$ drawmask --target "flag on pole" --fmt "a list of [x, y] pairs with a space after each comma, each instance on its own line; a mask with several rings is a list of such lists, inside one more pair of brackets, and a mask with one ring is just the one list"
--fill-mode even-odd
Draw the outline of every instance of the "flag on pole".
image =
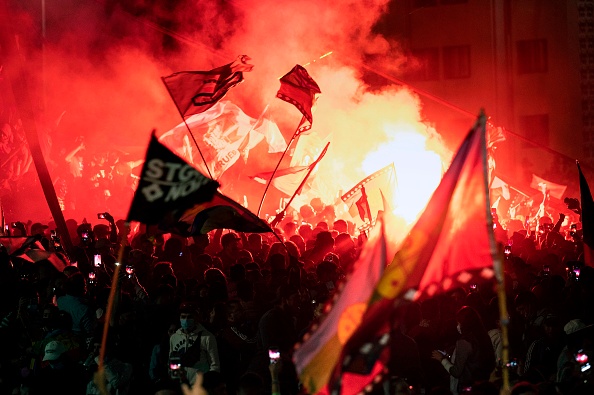
[[235, 86], [243, 81], [243, 72], [252, 71], [253, 65], [246, 63], [251, 59], [246, 55], [241, 55], [232, 63], [207, 71], [184, 71], [175, 73], [161, 78], [166, 87], [180, 114], [184, 119], [192, 115], [201, 113], [207, 110], [225, 96], [229, 89]]
[[[376, 285], [360, 325], [344, 346], [342, 355], [334, 370], [328, 387], [330, 392], [342, 390], [342, 394], [354, 394], [373, 381], [374, 377], [383, 372], [389, 356], [389, 342], [390, 324], [386, 317], [392, 315], [400, 300], [417, 300], [422, 297], [429, 297], [471, 280], [477, 272], [485, 279], [493, 276], [493, 257], [496, 253], [489, 203], [485, 135], [485, 118], [482, 114], [477, 124], [466, 137], [443, 178], [423, 212]], [[348, 385], [341, 385], [344, 372], [353, 372], [355, 379]]]
[[373, 220], [370, 207], [368, 198], [366, 193], [365, 186], [361, 186], [361, 196], [355, 203], [358, 210], [359, 216], [364, 223], [367, 217], [371, 224]]
[[358, 259], [355, 264], [347, 282], [338, 295], [334, 304], [316, 329], [305, 337], [303, 343], [295, 350], [294, 357], [296, 369], [308, 393], [315, 394], [324, 389], [330, 377], [332, 370], [340, 355], [343, 346], [360, 323], [373, 289], [388, 262], [387, 257], [387, 251], [389, 243], [386, 243], [385, 220], [380, 218], [376, 223]]
[[327, 143], [325, 147], [314, 161], [310, 164], [306, 166], [293, 166], [288, 168], [280, 169], [275, 172], [267, 172], [259, 173], [251, 177], [253, 180], [263, 184], [267, 183], [272, 177], [272, 185], [287, 196], [291, 196], [296, 193], [299, 194], [303, 192], [307, 185], [303, 185], [299, 191], [299, 187], [304, 180], [308, 175], [318, 164], [326, 154], [330, 143]]
[[292, 70], [285, 75], [280, 80], [281, 85], [276, 97], [292, 104], [301, 112], [304, 117], [298, 129], [298, 133], [302, 133], [310, 130], [313, 120], [312, 109], [318, 96], [321, 92], [319, 87], [315, 81], [310, 76], [305, 68], [299, 65], [295, 65]]
[[164, 229], [176, 223], [187, 209], [198, 203], [206, 202], [212, 199], [218, 187], [219, 183], [204, 176], [181, 158], [176, 155], [165, 146], [159, 142], [153, 130], [140, 176], [138, 187], [134, 195], [127, 217], [127, 221], [136, 221], [148, 224], [158, 224]]
[[582, 230], [583, 234], [584, 252], [585, 263], [589, 266], [594, 266], [594, 202], [591, 191], [579, 164], [576, 160], [577, 168], [578, 166], [580, 188], [581, 214]]
[[[217, 103], [206, 111], [190, 116], [186, 121], [160, 136], [159, 140], [188, 161], [206, 175], [208, 167], [214, 179], [217, 179], [243, 156], [261, 142], [265, 140], [268, 145], [268, 153], [275, 153], [285, 151], [286, 143], [277, 125], [267, 118], [254, 119], [245, 114], [240, 107], [229, 101], [224, 100]], [[188, 128], [192, 131], [201, 150], [204, 161], [197, 159], [201, 157], [195, 148], [184, 143], [190, 139]], [[191, 162], [191, 158], [196, 158], [195, 162]]]
[[392, 163], [366, 177], [347, 192], [341, 196], [342, 201], [346, 204], [351, 217], [356, 218], [357, 216], [365, 223], [365, 218], [369, 218], [369, 222], [373, 222], [373, 215], [379, 211], [383, 211], [385, 206], [384, 201], [391, 202], [393, 198], [396, 185], [396, 174], [394, 164]]
[[217, 191], [211, 200], [207, 202], [196, 204], [185, 212], [181, 217], [177, 228], [182, 233], [190, 235], [204, 234], [216, 229], [231, 229], [240, 232], [261, 233], [272, 232], [270, 226], [264, 221], [243, 206]]

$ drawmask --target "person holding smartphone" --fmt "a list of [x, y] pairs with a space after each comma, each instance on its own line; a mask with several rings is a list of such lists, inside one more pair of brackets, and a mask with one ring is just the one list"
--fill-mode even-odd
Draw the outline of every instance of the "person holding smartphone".
[[460, 394], [464, 388], [471, 387], [475, 382], [488, 380], [495, 367], [495, 358], [491, 341], [479, 315], [474, 309], [468, 306], [463, 306], [456, 314], [457, 328], [460, 335], [451, 358], [438, 350], [432, 351], [432, 358], [438, 360], [450, 375], [450, 389], [454, 395]]

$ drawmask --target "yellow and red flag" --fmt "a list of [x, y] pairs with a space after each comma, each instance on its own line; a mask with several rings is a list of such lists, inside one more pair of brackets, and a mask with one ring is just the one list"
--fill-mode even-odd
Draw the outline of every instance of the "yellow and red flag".
[[470, 131], [460, 147], [449, 168], [417, 222], [403, 241], [394, 257], [375, 286], [360, 324], [344, 346], [340, 357], [326, 388], [328, 392], [335, 394], [355, 394], [374, 382], [378, 382], [390, 356], [389, 338], [391, 327], [390, 319], [400, 302], [428, 297], [468, 282], [476, 275], [486, 278], [494, 277], [493, 258], [497, 253], [489, 204], [485, 133], [485, 118], [482, 114], [475, 127]]

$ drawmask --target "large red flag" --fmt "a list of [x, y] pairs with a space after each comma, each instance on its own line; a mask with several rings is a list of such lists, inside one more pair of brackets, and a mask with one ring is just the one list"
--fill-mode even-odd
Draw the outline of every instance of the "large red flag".
[[[342, 394], [353, 394], [358, 392], [382, 372], [389, 358], [389, 343], [390, 323], [387, 318], [393, 314], [399, 301], [414, 300], [441, 292], [468, 281], [476, 274], [488, 279], [493, 276], [493, 258], [496, 252], [488, 194], [488, 188], [485, 135], [485, 119], [483, 114], [476, 126], [469, 133], [459, 149], [449, 168], [420, 217], [402, 244], [376, 286], [360, 325], [344, 347], [342, 356], [335, 368], [329, 386], [331, 392], [342, 388]], [[345, 372], [352, 372], [348, 382], [343, 376]]]
[[183, 118], [206, 111], [223, 98], [230, 88], [235, 86], [243, 81], [243, 72], [252, 70], [253, 65], [247, 63], [250, 58], [246, 55], [241, 55], [234, 62], [214, 69], [209, 71], [186, 71], [178, 72], [161, 78], [180, 113]]
[[[206, 111], [194, 115], [159, 137], [159, 140], [204, 173], [210, 172], [216, 180], [242, 157], [246, 157], [250, 150], [265, 140], [268, 146], [268, 153], [282, 152], [287, 146], [277, 125], [273, 122], [263, 117], [255, 119], [244, 113], [240, 107], [229, 101], [223, 99]], [[196, 148], [190, 142], [188, 128], [194, 133], [204, 161], [198, 160], [199, 156]]]
[[292, 70], [280, 79], [281, 85], [277, 95], [278, 98], [292, 104], [302, 113], [304, 118], [299, 127], [298, 131], [301, 133], [310, 130], [313, 122], [312, 108], [318, 96], [321, 92], [319, 87], [304, 67], [296, 64]]

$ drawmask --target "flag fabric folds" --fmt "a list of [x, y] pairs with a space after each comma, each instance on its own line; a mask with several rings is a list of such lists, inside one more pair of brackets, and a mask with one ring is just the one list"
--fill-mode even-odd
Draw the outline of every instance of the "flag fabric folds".
[[299, 65], [295, 65], [292, 70], [282, 77], [280, 80], [281, 85], [277, 93], [277, 98], [292, 104], [300, 111], [304, 118], [299, 126], [298, 130], [299, 134], [310, 130], [313, 120], [312, 109], [319, 94], [321, 94], [320, 88], [309, 74], [305, 68]]
[[186, 210], [198, 203], [206, 202], [212, 199], [218, 187], [219, 183], [204, 176], [181, 158], [176, 155], [165, 146], [159, 142], [153, 130], [140, 175], [138, 187], [134, 195], [127, 217], [127, 221], [136, 221], [147, 224], [159, 224], [161, 228], [165, 229], [176, 223]]
[[423, 297], [429, 297], [469, 281], [474, 273], [479, 273], [484, 278], [491, 278], [493, 274], [493, 257], [496, 251], [489, 205], [485, 135], [485, 118], [482, 114], [477, 124], [469, 133], [461, 145], [448, 170], [418, 220], [402, 243], [398, 251], [376, 285], [361, 323], [344, 347], [342, 355], [333, 372], [329, 387], [330, 392], [340, 389], [344, 372], [356, 372], [356, 385], [343, 386], [342, 394], [356, 393], [372, 381], [376, 374], [382, 371], [389, 357], [389, 344], [390, 322], [386, 317], [393, 315], [399, 303], [406, 300], [417, 300]]
[[396, 174], [394, 164], [392, 163], [366, 177], [347, 192], [340, 197], [347, 207], [350, 214], [353, 218], [359, 217], [364, 222], [367, 217], [371, 223], [378, 211], [384, 211], [384, 201], [392, 201], [396, 185]]
[[[276, 153], [284, 151], [286, 147], [286, 143], [277, 125], [264, 117], [256, 120], [245, 114], [240, 107], [229, 101], [220, 101], [201, 114], [195, 114], [169, 131], [162, 134], [158, 139], [188, 161], [206, 175], [209, 170], [213, 178], [217, 179], [241, 157], [245, 157], [256, 145], [265, 140], [268, 145], [268, 153]], [[190, 138], [188, 128], [191, 130], [202, 153], [203, 161], [195, 146], [189, 144]]]
[[243, 81], [243, 72], [251, 71], [254, 66], [247, 63], [250, 59], [247, 55], [241, 55], [232, 63], [207, 71], [184, 71], [175, 73], [161, 78], [183, 119], [192, 115], [201, 113], [209, 109], [217, 102], [225, 96], [229, 89], [235, 86]]
[[189, 235], [205, 234], [216, 229], [231, 229], [239, 232], [260, 233], [273, 232], [268, 224], [243, 206], [217, 191], [210, 201], [197, 204], [187, 210], [181, 217], [177, 228], [182, 233]]
[[533, 174], [532, 179], [530, 186], [532, 188], [542, 191], [543, 187], [546, 187], [546, 191], [553, 197], [557, 199], [562, 199], [563, 195], [567, 189], [566, 185], [557, 184], [550, 181], [544, 179]]
[[579, 164], [579, 162], [576, 162], [578, 167], [580, 188], [581, 216], [582, 227], [584, 247], [585, 263], [590, 266], [594, 266], [594, 202], [591, 191]]
[[[280, 169], [275, 172], [267, 172], [259, 173], [251, 177], [251, 178], [260, 183], [266, 184], [265, 183], [271, 180], [272, 185], [277, 189], [286, 195], [289, 196], [302, 193], [306, 188], [307, 181], [305, 180], [309, 173], [314, 170], [318, 164], [326, 154], [330, 143], [327, 144], [318, 156], [311, 164], [304, 166], [293, 166], [288, 168]], [[300, 185], [305, 181], [304, 185]]]
[[301, 381], [309, 394], [315, 394], [323, 391], [330, 377], [332, 370], [340, 355], [343, 346], [360, 323], [373, 289], [388, 262], [387, 258], [391, 243], [386, 242], [386, 228], [390, 226], [389, 218], [378, 220], [375, 227], [371, 230], [369, 238], [364, 246], [359, 258], [354, 265], [353, 270], [331, 309], [325, 316], [315, 331], [304, 338], [304, 342], [295, 350], [294, 355], [295, 365]]

